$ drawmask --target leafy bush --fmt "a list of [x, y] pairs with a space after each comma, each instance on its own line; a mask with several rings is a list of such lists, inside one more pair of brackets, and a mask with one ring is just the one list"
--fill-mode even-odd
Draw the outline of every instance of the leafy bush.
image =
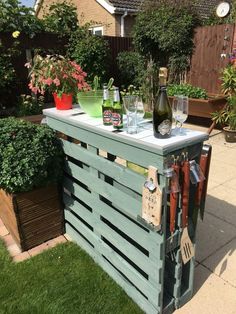
[[35, 33], [40, 32], [43, 28], [42, 21], [37, 18], [34, 14], [34, 10], [33, 9], [20, 4], [19, 0], [0, 0], [0, 31], [5, 31], [13, 32], [17, 31], [20, 32], [24, 32], [28, 34], [33, 37]]
[[169, 96], [182, 95], [187, 96], [190, 98], [202, 99], [206, 99], [208, 98], [206, 90], [203, 89], [199, 87], [195, 87], [189, 84], [170, 84], [168, 87], [168, 94]]
[[137, 16], [134, 31], [134, 41], [137, 51], [148, 58], [150, 57], [160, 66], [165, 66], [177, 68], [179, 63], [182, 71], [186, 71], [189, 65], [189, 61], [194, 47], [193, 39], [195, 26], [196, 27], [199, 23], [198, 17], [193, 6], [192, 1], [185, 0], [181, 1], [177, 0], [164, 0], [158, 1], [146, 0], [142, 11]]
[[145, 70], [145, 59], [138, 52], [128, 51], [124, 51], [119, 53], [117, 57], [118, 65], [121, 75], [121, 76], [122, 85], [129, 86], [127, 85], [133, 84], [139, 87], [142, 83]]
[[91, 82], [96, 75], [101, 78], [102, 82], [107, 76], [107, 70], [109, 65], [110, 59], [110, 51], [109, 46], [107, 42], [103, 37], [97, 36], [91, 34], [88, 29], [88, 25], [85, 26], [80, 28], [79, 27], [78, 31], [71, 36], [68, 53], [68, 57], [74, 60], [79, 63], [85, 72], [88, 73], [88, 81]]
[[33, 189], [53, 182], [57, 182], [62, 176], [62, 170], [63, 154], [58, 140], [53, 131], [46, 126], [36, 125], [19, 119], [11, 118], [4, 119], [0, 119], [0, 174], [0, 187], [10, 193], [29, 191]]
[[42, 112], [44, 105], [44, 97], [42, 96], [36, 97], [35, 95], [34, 97], [30, 95], [21, 95], [20, 98], [18, 106], [17, 115], [18, 117], [33, 115], [42, 114]]
[[228, 99], [227, 106], [226, 104], [225, 108], [220, 111], [219, 111], [212, 113], [212, 120], [215, 121], [216, 124], [219, 124], [224, 126], [228, 125], [230, 130], [236, 130], [236, 97], [234, 94], [233, 96], [229, 96]]
[[46, 31], [56, 33], [60, 35], [61, 36], [70, 35], [72, 31], [73, 32], [76, 31], [78, 27], [78, 23], [77, 10], [76, 6], [70, 2], [65, 1], [61, 2], [63, 3], [54, 3], [50, 6], [49, 6], [47, 14], [44, 15], [43, 20], [45, 28]]
[[230, 64], [223, 70], [221, 80], [222, 78], [222, 89], [224, 93], [224, 94], [229, 95], [235, 94], [236, 92], [236, 68], [235, 66]]

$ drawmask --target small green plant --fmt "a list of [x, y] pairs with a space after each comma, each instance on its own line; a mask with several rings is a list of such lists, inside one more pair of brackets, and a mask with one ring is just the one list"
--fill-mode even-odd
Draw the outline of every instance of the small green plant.
[[25, 95], [21, 95], [20, 98], [18, 106], [17, 115], [18, 117], [33, 115], [42, 114], [42, 111], [44, 107], [44, 98], [43, 96], [35, 97], [37, 96]]
[[222, 91], [227, 95], [231, 95], [235, 93], [236, 91], [236, 68], [234, 65], [230, 64], [223, 70], [221, 79], [222, 81]]
[[187, 96], [190, 98], [203, 99], [207, 99], [208, 97], [206, 90], [203, 89], [198, 87], [193, 86], [189, 84], [170, 84], [168, 87], [168, 94], [169, 96], [182, 95]]
[[36, 125], [16, 118], [6, 118], [4, 119], [0, 119], [0, 173], [0, 188], [1, 188], [10, 193], [29, 191], [37, 187], [43, 186], [58, 181], [62, 176], [63, 153], [59, 142], [54, 132], [47, 126]]
[[228, 126], [230, 130], [236, 130], [236, 96], [234, 95], [228, 97], [228, 101], [227, 104], [223, 110], [216, 112], [212, 113], [212, 120], [217, 124], [219, 124], [223, 126]]

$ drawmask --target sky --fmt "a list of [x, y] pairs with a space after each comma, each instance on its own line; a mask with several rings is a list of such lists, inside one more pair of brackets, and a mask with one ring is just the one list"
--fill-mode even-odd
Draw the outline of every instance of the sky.
[[21, 3], [26, 6], [29, 7], [33, 7], [34, 3], [34, 0], [21, 0]]

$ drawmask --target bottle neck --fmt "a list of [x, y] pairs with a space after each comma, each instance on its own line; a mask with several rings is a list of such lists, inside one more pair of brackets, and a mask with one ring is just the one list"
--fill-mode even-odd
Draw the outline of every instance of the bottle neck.
[[119, 92], [120, 91], [116, 90], [114, 92], [114, 103], [120, 103], [120, 97]]
[[109, 98], [109, 93], [108, 89], [104, 89], [103, 92], [103, 100], [108, 100]]

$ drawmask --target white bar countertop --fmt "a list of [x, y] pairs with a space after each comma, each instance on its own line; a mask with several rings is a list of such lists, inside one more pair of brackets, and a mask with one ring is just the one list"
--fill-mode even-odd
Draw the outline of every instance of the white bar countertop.
[[179, 149], [198, 143], [203, 142], [209, 138], [209, 134], [202, 132], [183, 128], [181, 134], [175, 134], [175, 130], [172, 130], [172, 134], [170, 138], [166, 139], [159, 139], [155, 138], [153, 134], [153, 130], [152, 121], [147, 119], [142, 122], [140, 126], [137, 134], [128, 134], [126, 126], [126, 116], [124, 116], [124, 128], [118, 132], [114, 130], [113, 126], [104, 126], [101, 118], [93, 118], [84, 113], [82, 109], [76, 104], [71, 110], [57, 110], [56, 108], [52, 108], [43, 110], [43, 113], [46, 117], [54, 119], [65, 122], [72, 125], [80, 127], [84, 129], [90, 130], [95, 133], [100, 134], [106, 137], [112, 138], [116, 140], [121, 140], [129, 143], [132, 145], [139, 144], [155, 148], [163, 153], [167, 153], [177, 149]]

